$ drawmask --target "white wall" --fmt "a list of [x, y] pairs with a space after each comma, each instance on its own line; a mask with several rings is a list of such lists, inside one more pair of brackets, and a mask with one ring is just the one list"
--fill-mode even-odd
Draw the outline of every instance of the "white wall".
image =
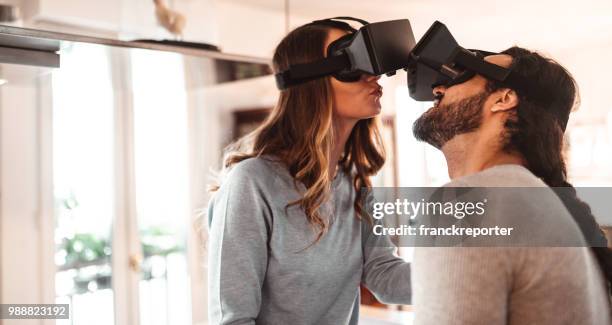
[[609, 95], [612, 91], [612, 87], [608, 77], [612, 71], [607, 62], [612, 56], [612, 37], [606, 43], [594, 43], [574, 48], [563, 50], [556, 52], [555, 58], [569, 70], [577, 81], [580, 89], [581, 101], [580, 106], [574, 115], [575, 123], [581, 124], [600, 123], [605, 122], [609, 112], [612, 112], [612, 103], [609, 99]]
[[24, 281], [18, 285], [10, 285], [11, 281], [38, 279], [39, 261], [37, 257], [38, 253], [38, 234], [31, 231], [38, 228], [38, 175], [37, 164], [39, 160], [36, 143], [37, 137], [35, 132], [37, 120], [36, 107], [36, 88], [7, 86], [0, 88], [1, 93], [2, 149], [2, 165], [0, 170], [2, 195], [1, 200], [2, 246], [2, 265], [14, 265], [21, 264], [19, 268], [3, 268], [2, 291], [3, 303], [25, 301], [40, 300], [40, 296], [35, 282]]
[[58, 20], [64, 20], [76, 24], [90, 24], [102, 28], [117, 29], [121, 18], [122, 0], [86, 1], [64, 0], [38, 0], [38, 11], [37, 16], [40, 18], [46, 18]]
[[[155, 16], [155, 8], [152, 0], [111, 0], [107, 1], [85, 0], [6, 0], [21, 6], [25, 22], [25, 26], [35, 28], [93, 36], [127, 39], [148, 38], [163, 39], [175, 37], [158, 25]], [[169, 7], [185, 16], [186, 23], [182, 39], [187, 41], [211, 43], [220, 47], [224, 52], [254, 56], [270, 57], [273, 49], [284, 33], [285, 20], [282, 12], [272, 11], [230, 1], [210, 0], [167, 0]]]
[[[0, 87], [0, 263], [3, 267], [0, 274], [0, 302], [5, 303], [53, 303], [55, 294], [52, 290], [54, 273], [47, 259], [53, 258], [54, 246], [47, 243], [53, 243], [53, 233], [48, 231], [53, 223], [53, 200], [45, 197], [40, 193], [50, 190], [50, 151], [42, 148], [47, 145], [50, 138], [50, 119], [44, 120], [50, 116], [49, 105], [44, 104], [50, 102], [50, 79], [44, 76], [37, 81], [33, 78], [38, 72], [17, 66], [14, 73], [18, 73], [24, 77], [23, 82], [8, 83]], [[3, 324], [48, 324], [50, 321], [34, 320], [24, 321], [18, 320], [4, 320]], [[11, 68], [5, 66], [4, 73]]]
[[263, 57], [272, 57], [273, 50], [285, 33], [285, 20], [282, 13], [234, 3], [226, 1], [218, 3], [218, 40], [221, 47], [224, 52], [242, 54]]

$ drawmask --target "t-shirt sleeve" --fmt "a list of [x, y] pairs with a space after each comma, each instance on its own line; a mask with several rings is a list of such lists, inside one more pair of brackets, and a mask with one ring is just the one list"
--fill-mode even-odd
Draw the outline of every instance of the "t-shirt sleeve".
[[254, 324], [260, 310], [262, 288], [267, 266], [270, 211], [258, 187], [248, 170], [234, 170], [229, 175], [209, 205], [208, 212], [209, 216], [208, 261], [209, 300], [208, 307], [210, 324]]

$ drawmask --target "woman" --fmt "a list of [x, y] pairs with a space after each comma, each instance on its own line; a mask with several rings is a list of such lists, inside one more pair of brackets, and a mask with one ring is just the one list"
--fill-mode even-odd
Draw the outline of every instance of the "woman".
[[[369, 237], [370, 219], [363, 209], [361, 188], [370, 186], [369, 177], [377, 172], [384, 163], [384, 152], [375, 117], [380, 113], [382, 89], [377, 83], [378, 77], [362, 76], [358, 82], [341, 82], [331, 77], [321, 78], [281, 91], [277, 104], [264, 124], [238, 144], [247, 151], [230, 153], [224, 165], [229, 170], [209, 206], [209, 321], [214, 324], [357, 324], [359, 308], [359, 286], [361, 282], [384, 303], [410, 303], [410, 267], [394, 254], [394, 250], [384, 237]], [[355, 30], [346, 23], [333, 20], [324, 20], [302, 26], [289, 33], [276, 48], [272, 66], [277, 72], [286, 70], [290, 65], [315, 61], [324, 57], [331, 42]]]

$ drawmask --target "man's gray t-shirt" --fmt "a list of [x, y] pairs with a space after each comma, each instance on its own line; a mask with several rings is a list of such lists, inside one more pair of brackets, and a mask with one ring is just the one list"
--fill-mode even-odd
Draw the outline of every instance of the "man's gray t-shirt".
[[385, 237], [371, 236], [369, 223], [356, 218], [353, 206], [356, 194], [350, 176], [341, 171], [333, 181], [330, 200], [322, 206], [322, 210], [332, 216], [329, 228], [319, 242], [313, 244], [316, 234], [303, 211], [297, 205], [286, 208], [287, 204], [302, 197], [304, 186], [296, 183], [283, 164], [268, 157], [246, 159], [233, 167], [210, 203], [208, 212], [209, 224], [209, 320], [211, 324], [254, 324], [285, 325], [314, 324], [326, 325], [357, 324], [359, 309], [359, 286], [362, 282], [381, 302], [403, 304], [410, 303], [411, 296], [410, 265], [395, 255], [395, 249], [389, 242], [385, 245], [372, 241], [389, 240]]
[[[413, 299], [415, 314], [415, 325], [435, 325], [460, 324], [481, 325], [522, 324], [561, 325], [565, 324], [610, 325], [610, 306], [602, 272], [589, 247], [416, 247], [413, 263]], [[529, 199], [527, 193], [518, 193], [503, 200], [497, 211], [509, 211], [520, 209], [521, 213], [550, 219], [534, 221], [533, 236], [544, 236], [548, 240], [558, 240], [558, 233], [582, 239], [580, 230], [563, 204], [550, 189], [550, 195], [536, 205]], [[501, 165], [451, 181], [447, 187], [546, 187], [544, 183], [521, 165]], [[499, 213], [494, 216], [496, 223], [511, 214]]]

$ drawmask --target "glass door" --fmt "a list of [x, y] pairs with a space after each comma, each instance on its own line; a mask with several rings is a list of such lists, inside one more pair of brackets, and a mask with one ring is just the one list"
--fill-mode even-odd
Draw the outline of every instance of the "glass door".
[[113, 97], [107, 53], [103, 47], [81, 44], [63, 49], [61, 60], [61, 68], [53, 73], [53, 175], [56, 223], [55, 232], [55, 262], [57, 269], [55, 279], [56, 303], [70, 303], [72, 316], [70, 320], [61, 321], [57, 323], [71, 324], [106, 325], [114, 324], [114, 293], [112, 288], [113, 272], [111, 265], [111, 255], [113, 250], [112, 227], [114, 216], [114, 153], [113, 136], [114, 130]]
[[136, 324], [191, 324], [190, 272], [187, 254], [190, 212], [189, 149], [185, 79], [182, 55], [148, 50], [114, 49], [96, 45], [75, 44], [62, 50], [61, 67], [53, 74], [53, 175], [56, 224], [55, 228], [56, 302], [71, 304], [72, 318], [57, 324], [83, 325]]

